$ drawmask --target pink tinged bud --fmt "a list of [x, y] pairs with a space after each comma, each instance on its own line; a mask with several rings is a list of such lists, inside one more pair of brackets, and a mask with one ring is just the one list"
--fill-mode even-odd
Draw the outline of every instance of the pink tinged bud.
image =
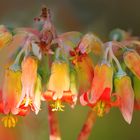
[[11, 70], [7, 69], [5, 72], [5, 76], [3, 85], [2, 94], [2, 100], [4, 104], [3, 109], [4, 114], [7, 114], [11, 112], [13, 114], [18, 114], [18, 110], [19, 111], [16, 107], [16, 106], [19, 101], [21, 94], [21, 72], [17, 71], [18, 72], [15, 72]]
[[35, 97], [34, 92], [37, 76], [37, 60], [34, 58], [30, 56], [29, 56], [25, 58], [22, 63], [22, 67], [21, 65], [22, 69], [21, 79], [22, 85], [22, 92], [19, 103], [18, 103], [17, 107], [21, 107], [19, 106], [24, 102], [26, 108], [32, 101], [32, 99], [36, 98]]
[[75, 66], [76, 69], [78, 82], [79, 92], [81, 94], [85, 92], [87, 92], [87, 91], [91, 86], [92, 81], [94, 74], [94, 66], [92, 60], [86, 55], [87, 56], [83, 56], [81, 59], [81, 61], [78, 61], [76, 65]]
[[116, 78], [114, 82], [115, 86], [115, 91], [118, 96], [120, 96], [120, 110], [126, 122], [130, 124], [132, 119], [133, 112], [134, 102], [134, 93], [131, 83], [131, 79], [127, 76], [122, 76], [124, 77]]
[[132, 51], [128, 51], [124, 53], [124, 60], [126, 65], [132, 72], [132, 73], [140, 79], [140, 58], [139, 54], [135, 51], [134, 50]]
[[93, 34], [91, 33], [89, 33], [85, 35], [82, 39], [78, 47], [78, 48], [82, 54], [86, 53], [90, 53], [91, 51], [95, 54], [97, 55], [101, 54], [103, 50], [102, 49], [102, 45], [103, 45], [100, 39]]

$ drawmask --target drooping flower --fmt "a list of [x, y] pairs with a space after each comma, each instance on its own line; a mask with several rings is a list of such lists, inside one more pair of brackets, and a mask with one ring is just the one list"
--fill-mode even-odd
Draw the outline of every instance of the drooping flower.
[[17, 117], [14, 115], [18, 115], [23, 116], [27, 114], [28, 112], [28, 108], [24, 107], [18, 108], [16, 107], [20, 99], [21, 93], [21, 72], [19, 71], [15, 72], [9, 69], [6, 69], [5, 74], [3, 86], [1, 93], [1, 97], [0, 108], [1, 113], [5, 114], [6, 116], [2, 118], [2, 122], [3, 122], [5, 127], [15, 127], [15, 126], [17, 122]]
[[91, 59], [88, 55], [85, 55], [81, 57], [81, 60], [77, 61], [77, 65], [76, 63], [75, 68], [76, 69], [78, 82], [79, 92], [81, 94], [87, 91], [91, 86], [92, 81], [94, 74], [94, 67], [93, 63]]
[[77, 73], [78, 85], [79, 89], [79, 93], [80, 93], [79, 95], [87, 91], [91, 86], [91, 84], [94, 74], [94, 66], [92, 61], [90, 57], [85, 53], [86, 54], [82, 54], [78, 51], [80, 50], [75, 49], [75, 51], [70, 51], [70, 55], [72, 56], [72, 63], [74, 66]]
[[0, 26], [0, 49], [6, 46], [6, 44], [7, 46], [9, 42], [12, 41], [12, 34], [7, 30], [5, 26], [1, 25]]
[[133, 113], [134, 99], [134, 92], [132, 87], [131, 80], [129, 77], [130, 76], [125, 75], [117, 78], [116, 77], [114, 83], [115, 87], [115, 91], [116, 93], [119, 97], [120, 98], [119, 105], [120, 110], [126, 122], [128, 122], [130, 125], [132, 118]]
[[49, 101], [53, 101], [56, 102], [52, 105], [51, 105], [53, 109], [51, 110], [54, 111], [63, 111], [63, 107], [65, 107], [60, 103], [62, 102], [66, 102], [72, 105], [75, 105], [77, 99], [76, 92], [77, 94], [76, 88], [75, 77], [71, 72], [71, 76], [70, 74], [69, 67], [67, 63], [65, 62], [56, 61], [52, 63], [51, 74], [48, 83], [47, 87], [47, 91], [45, 92], [43, 96], [45, 100]]
[[131, 70], [134, 75], [140, 79], [140, 66], [139, 68], [140, 62], [140, 57], [138, 53], [136, 51], [132, 50], [130, 51], [126, 51], [124, 54], [124, 61], [127, 67]]
[[18, 103], [17, 107], [19, 108], [21, 106], [27, 107], [30, 106], [33, 111], [35, 111], [36, 115], [39, 112], [40, 108], [41, 89], [41, 80], [39, 76], [37, 74], [37, 61], [34, 57], [30, 56], [28, 56], [23, 60], [22, 65], [21, 81], [22, 85], [22, 92], [19, 103]]
[[80, 101], [82, 105], [86, 105], [90, 106], [96, 111], [98, 116], [103, 116], [103, 114], [108, 112], [108, 111], [111, 106], [111, 98], [112, 86], [113, 72], [113, 68], [107, 64], [103, 64], [99, 65], [99, 64], [95, 66], [94, 73], [94, 77], [92, 82], [91, 89], [87, 92], [82, 95], [81, 94]]

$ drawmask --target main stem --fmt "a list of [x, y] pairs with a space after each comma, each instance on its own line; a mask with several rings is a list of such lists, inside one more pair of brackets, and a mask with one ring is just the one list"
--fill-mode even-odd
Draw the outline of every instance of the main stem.
[[96, 121], [96, 116], [95, 112], [91, 110], [88, 114], [87, 118], [83, 126], [79, 135], [78, 134], [78, 139], [76, 140], [88, 140], [89, 136], [91, 132], [92, 128]]
[[59, 126], [56, 112], [53, 112], [51, 107], [48, 105], [48, 115], [49, 129], [49, 134], [50, 132], [49, 136], [49, 140], [61, 140], [61, 138]]

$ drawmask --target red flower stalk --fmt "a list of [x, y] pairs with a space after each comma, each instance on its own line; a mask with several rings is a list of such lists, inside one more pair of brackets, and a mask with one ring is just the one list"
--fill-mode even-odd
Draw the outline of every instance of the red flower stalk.
[[88, 138], [91, 132], [92, 128], [95, 123], [96, 119], [96, 115], [94, 111], [91, 110], [88, 114], [87, 118], [85, 122], [79, 135], [78, 136], [78, 140], [88, 140]]
[[50, 133], [49, 131], [50, 135], [50, 140], [61, 140], [60, 131], [58, 122], [56, 112], [53, 112], [51, 107], [48, 105], [48, 115], [49, 129]]

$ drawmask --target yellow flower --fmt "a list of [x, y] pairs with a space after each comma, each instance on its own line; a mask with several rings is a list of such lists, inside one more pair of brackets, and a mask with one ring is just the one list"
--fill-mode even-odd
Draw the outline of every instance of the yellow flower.
[[5, 72], [5, 76], [3, 85], [2, 94], [2, 99], [4, 103], [4, 114], [12, 113], [13, 114], [18, 114], [18, 108], [17, 110], [16, 106], [19, 101], [21, 94], [21, 72], [19, 71], [15, 72], [9, 69], [8, 68]]
[[70, 75], [69, 67], [67, 63], [63, 62], [61, 62], [55, 61], [57, 62], [53, 62], [51, 71], [51, 75], [49, 81], [48, 80], [47, 91], [43, 94], [44, 98], [48, 101], [55, 101], [55, 104], [52, 105], [53, 111], [63, 111], [63, 107], [65, 107], [60, 103], [63, 102], [68, 102], [70, 104], [75, 105], [77, 99], [76, 92], [77, 94], [75, 79], [75, 75], [72, 74]]
[[61, 99], [63, 95], [64, 90], [65, 91], [68, 91], [70, 86], [69, 70], [68, 64], [63, 62], [54, 62], [52, 65], [51, 75], [49, 81], [48, 86], [48, 90], [50, 90], [54, 91], [54, 95], [53, 98], [54, 100]]

